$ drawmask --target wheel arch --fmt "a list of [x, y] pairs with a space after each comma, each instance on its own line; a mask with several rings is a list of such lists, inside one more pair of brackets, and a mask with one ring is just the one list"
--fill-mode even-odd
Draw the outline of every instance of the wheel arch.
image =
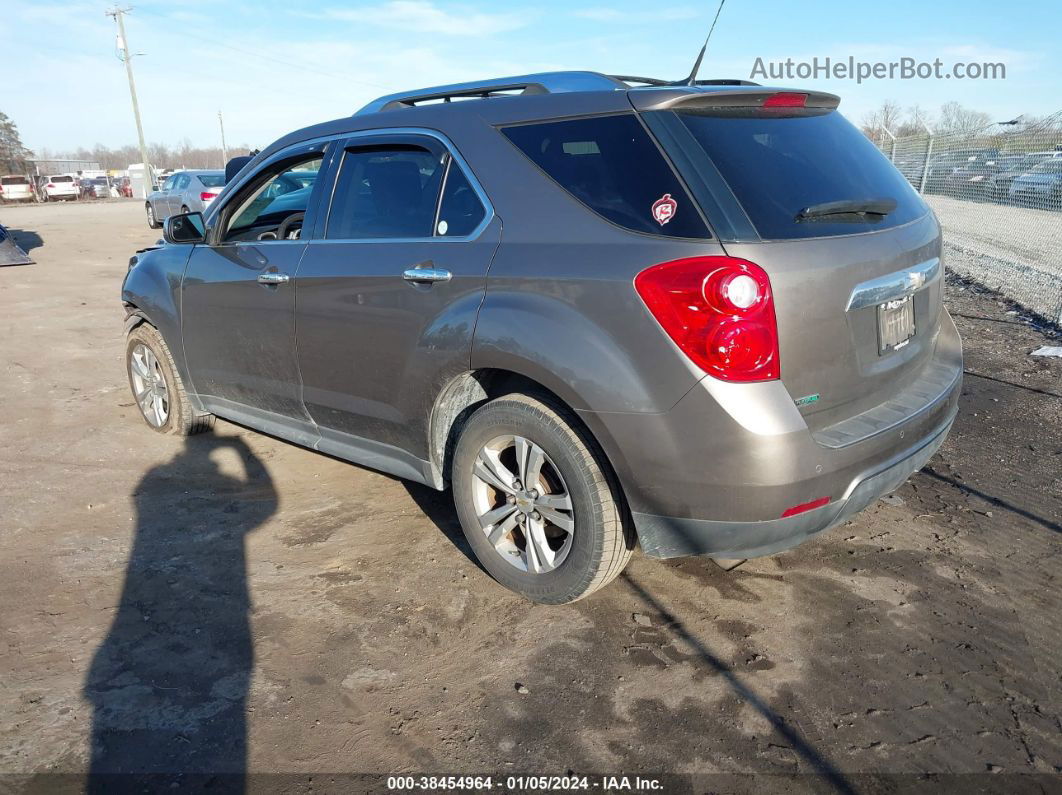
[[627, 472], [626, 461], [611, 435], [593, 412], [579, 410], [560, 394], [534, 378], [516, 371], [497, 368], [480, 368], [462, 374], [451, 380], [441, 391], [434, 404], [429, 424], [428, 450], [436, 488], [445, 489], [451, 481], [453, 453], [462, 430], [471, 415], [480, 407], [491, 400], [513, 393], [527, 394], [563, 408], [587, 436], [603, 459], [602, 464], [610, 468], [620, 487], [621, 497], [626, 502], [622, 473]]

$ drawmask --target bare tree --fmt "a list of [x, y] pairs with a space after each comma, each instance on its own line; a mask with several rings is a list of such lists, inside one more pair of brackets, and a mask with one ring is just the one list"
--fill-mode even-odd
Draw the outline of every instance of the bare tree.
[[885, 129], [894, 134], [902, 114], [902, 108], [898, 103], [892, 100], [886, 100], [878, 109], [869, 113], [864, 116], [861, 127], [865, 135], [878, 143], [886, 136]]
[[987, 113], [967, 108], [954, 101], [942, 104], [936, 131], [941, 133], [970, 134], [980, 132], [993, 123], [992, 117]]

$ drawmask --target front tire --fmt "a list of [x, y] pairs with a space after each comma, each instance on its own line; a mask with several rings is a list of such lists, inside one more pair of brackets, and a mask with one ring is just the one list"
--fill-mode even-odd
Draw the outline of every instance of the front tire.
[[533, 601], [546, 604], [563, 604], [581, 599], [612, 581], [626, 567], [636, 542], [619, 487], [599, 447], [570, 412], [562, 406], [522, 394], [511, 394], [486, 404], [471, 416], [461, 433], [453, 457], [452, 483], [455, 503], [465, 536], [482, 565], [499, 583]]
[[137, 407], [148, 426], [159, 433], [186, 436], [209, 430], [213, 425], [213, 415], [196, 412], [189, 399], [165, 340], [153, 326], [143, 323], [128, 334], [126, 357], [128, 379]]
[[158, 220], [154, 208], [149, 202], [145, 204], [147, 220], [149, 228], [154, 229], [160, 228], [162, 225]]

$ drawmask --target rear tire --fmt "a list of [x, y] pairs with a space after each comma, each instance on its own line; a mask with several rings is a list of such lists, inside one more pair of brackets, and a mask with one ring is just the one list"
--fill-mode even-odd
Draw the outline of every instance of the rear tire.
[[171, 353], [162, 336], [153, 326], [143, 323], [130, 332], [127, 339], [126, 363], [129, 382], [137, 407], [148, 426], [159, 433], [186, 436], [207, 431], [213, 427], [215, 416], [196, 411], [192, 405], [174, 363]]
[[[453, 457], [452, 481], [455, 503], [465, 536], [482, 565], [499, 583], [533, 601], [545, 604], [566, 604], [582, 598], [611, 582], [624, 569], [636, 545], [632, 524], [616, 479], [598, 446], [569, 410], [551, 401], [516, 393], [489, 402], [472, 415], [462, 430]], [[527, 466], [520, 465], [518, 450], [527, 451]], [[526, 484], [518, 479], [525, 476], [534, 481]], [[537, 456], [538, 465], [529, 463]], [[489, 461], [489, 474], [483, 469]]]

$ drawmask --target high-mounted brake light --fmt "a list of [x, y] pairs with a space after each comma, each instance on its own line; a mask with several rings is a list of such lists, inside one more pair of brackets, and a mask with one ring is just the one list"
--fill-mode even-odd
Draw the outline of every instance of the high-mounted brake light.
[[800, 107], [805, 107], [809, 95], [805, 93], [785, 92], [780, 92], [771, 95], [766, 98], [761, 106], [765, 108]]
[[635, 277], [635, 288], [651, 313], [671, 338], [694, 363], [708, 374], [727, 381], [744, 382], [774, 380], [780, 377], [777, 327], [769, 277], [760, 267], [749, 261], [725, 256], [709, 256], [675, 260], [650, 267]]

